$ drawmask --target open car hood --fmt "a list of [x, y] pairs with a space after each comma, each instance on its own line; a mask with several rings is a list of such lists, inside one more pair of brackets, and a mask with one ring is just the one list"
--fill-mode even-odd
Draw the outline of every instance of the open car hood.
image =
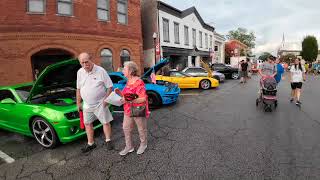
[[143, 73], [145, 74], [141, 77], [142, 79], [150, 77], [151, 74], [153, 70], [153, 68], [155, 73], [161, 69], [163, 67], [169, 63], [169, 60], [167, 59], [161, 59], [160, 62], [158, 62], [155, 66], [151, 67], [146, 73]]
[[76, 88], [77, 72], [81, 67], [80, 62], [76, 59], [70, 59], [72, 60], [68, 60], [53, 64], [49, 66], [42, 72], [38, 78], [34, 83], [29, 95], [27, 102], [29, 102], [36, 96], [42, 94], [44, 94], [49, 91], [54, 89], [68, 87], [72, 87]]

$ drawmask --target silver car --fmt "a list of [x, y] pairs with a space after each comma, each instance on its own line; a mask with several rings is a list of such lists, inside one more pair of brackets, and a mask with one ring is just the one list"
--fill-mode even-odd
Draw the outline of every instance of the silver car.
[[[196, 77], [204, 77], [208, 76], [208, 73], [204, 68], [200, 67], [187, 67], [181, 71], [189, 75]], [[211, 72], [213, 73], [213, 78], [217, 79], [220, 82], [224, 82], [225, 80], [225, 75], [216, 71]]]

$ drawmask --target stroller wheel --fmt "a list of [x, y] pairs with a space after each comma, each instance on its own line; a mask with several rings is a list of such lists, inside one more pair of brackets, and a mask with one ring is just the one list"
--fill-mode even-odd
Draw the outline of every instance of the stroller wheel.
[[274, 103], [274, 107], [277, 108], [278, 105], [278, 101], [275, 101]]
[[256, 106], [260, 105], [259, 104], [259, 99], [257, 97], [256, 102]]
[[272, 112], [272, 108], [271, 105], [267, 105], [267, 103], [264, 108], [265, 112]]

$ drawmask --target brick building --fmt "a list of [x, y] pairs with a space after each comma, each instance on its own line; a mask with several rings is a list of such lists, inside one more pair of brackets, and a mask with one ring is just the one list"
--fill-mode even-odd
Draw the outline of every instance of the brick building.
[[55, 62], [75, 57], [80, 53], [84, 51], [88, 52], [93, 56], [94, 62], [101, 65], [109, 71], [116, 70], [120, 64], [127, 60], [133, 60], [143, 69], [143, 65], [140, 0], [22, 0], [2, 0], [2, 5], [0, 9], [0, 60], [1, 64], [0, 69], [0, 85], [8, 85], [12, 84], [33, 81], [37, 73], [42, 71], [46, 66]]
[[226, 50], [226, 54], [230, 57], [239, 56], [245, 56], [247, 55], [249, 50], [248, 46], [244, 44], [237, 40], [228, 40], [230, 41], [226, 42], [225, 46]]

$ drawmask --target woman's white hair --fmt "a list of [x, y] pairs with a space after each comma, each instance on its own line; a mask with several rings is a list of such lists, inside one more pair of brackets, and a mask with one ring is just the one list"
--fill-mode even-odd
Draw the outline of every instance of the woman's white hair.
[[128, 67], [128, 69], [131, 75], [134, 76], [138, 76], [138, 69], [139, 71], [138, 66], [135, 62], [131, 61], [127, 61], [125, 62], [124, 63], [124, 67]]

